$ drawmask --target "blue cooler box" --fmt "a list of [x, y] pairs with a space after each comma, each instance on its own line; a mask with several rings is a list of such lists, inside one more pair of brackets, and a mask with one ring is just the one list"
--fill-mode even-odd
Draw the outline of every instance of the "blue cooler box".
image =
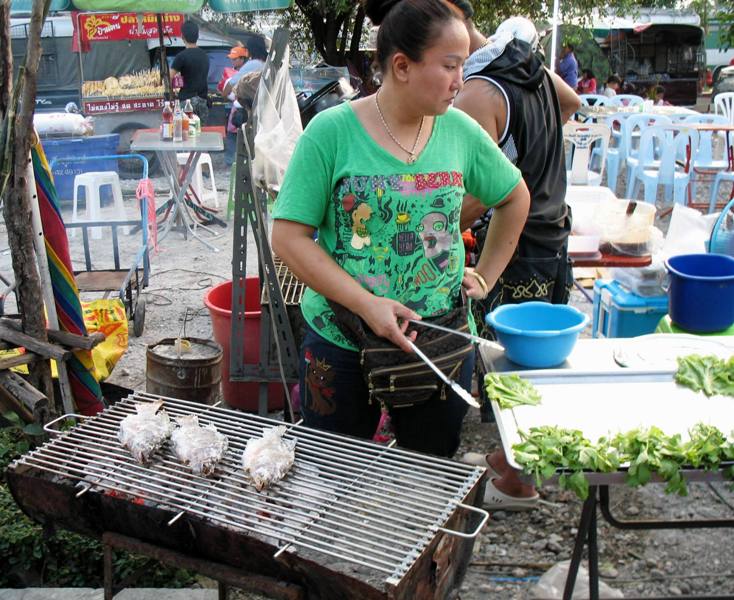
[[[113, 155], [118, 154], [119, 134], [67, 138], [52, 138], [42, 139], [42, 145], [50, 166], [55, 158]], [[79, 174], [92, 171], [118, 171], [118, 163], [116, 159], [106, 159], [94, 161], [57, 161], [52, 166], [54, 181], [58, 196], [60, 201], [72, 201], [73, 195], [74, 177]], [[102, 189], [102, 200], [111, 199], [111, 191], [108, 186]]]
[[645, 297], [632, 293], [615, 280], [597, 280], [594, 285], [592, 337], [629, 338], [654, 332], [661, 318], [668, 313], [668, 296]]

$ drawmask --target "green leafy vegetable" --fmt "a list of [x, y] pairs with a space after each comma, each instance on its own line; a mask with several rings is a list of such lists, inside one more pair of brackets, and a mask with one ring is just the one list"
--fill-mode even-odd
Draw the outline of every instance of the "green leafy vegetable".
[[575, 492], [582, 500], [588, 497], [588, 482], [582, 471], [608, 472], [615, 471], [619, 466], [619, 460], [616, 451], [605, 438], [601, 438], [596, 444], [592, 444], [580, 431], [564, 429], [553, 426], [532, 427], [528, 433], [520, 432], [522, 442], [513, 446], [515, 461], [522, 466], [525, 472], [534, 476], [536, 485], [540, 486], [543, 480], [550, 478], [559, 470], [563, 470], [558, 479], [559, 487]]
[[486, 393], [490, 399], [494, 399], [502, 410], [509, 409], [523, 405], [538, 405], [541, 401], [541, 396], [537, 389], [528, 381], [523, 379], [517, 375], [502, 375], [495, 373], [487, 373], [484, 380]]
[[677, 382], [696, 391], [703, 391], [707, 396], [718, 395], [725, 395], [734, 396], [734, 357], [724, 360], [712, 355], [703, 356], [695, 355], [689, 355], [677, 358], [678, 367], [675, 377]]

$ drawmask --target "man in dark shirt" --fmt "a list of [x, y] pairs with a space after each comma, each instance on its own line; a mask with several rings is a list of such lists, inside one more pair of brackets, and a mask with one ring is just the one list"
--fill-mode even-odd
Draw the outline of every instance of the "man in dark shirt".
[[203, 125], [206, 121], [209, 112], [207, 99], [208, 89], [207, 82], [209, 67], [209, 58], [207, 53], [197, 46], [199, 31], [198, 25], [192, 21], [186, 21], [182, 26], [182, 37], [186, 48], [175, 57], [171, 69], [171, 76], [172, 80], [178, 72], [182, 75], [184, 83], [178, 94], [179, 100], [183, 103], [190, 98], [194, 111], [201, 120]]
[[[498, 305], [536, 300], [557, 303], [567, 303], [572, 276], [567, 256], [567, 241], [571, 226], [570, 214], [565, 203], [566, 175], [562, 127], [580, 106], [580, 100], [574, 90], [559, 77], [545, 68], [537, 55], [538, 35], [533, 24], [525, 18], [515, 17], [504, 21], [489, 41], [478, 31], [471, 20], [473, 9], [467, 0], [452, 0], [464, 14], [470, 38], [470, 56], [464, 64], [465, 86], [456, 98], [455, 106], [475, 118], [491, 136], [503, 152], [520, 170], [531, 194], [531, 208], [514, 257], [485, 300], [472, 303], [476, 323], [482, 335], [489, 336], [483, 317]], [[536, 507], [538, 496], [532, 486], [526, 485], [510, 467], [501, 451], [486, 457], [480, 454], [478, 462], [494, 474], [486, 486], [485, 503], [487, 509], [524, 510]], [[489, 219], [483, 204], [468, 195], [464, 200], [461, 217], [462, 227], [470, 225], [478, 219], [475, 228], [478, 244], [482, 246]]]

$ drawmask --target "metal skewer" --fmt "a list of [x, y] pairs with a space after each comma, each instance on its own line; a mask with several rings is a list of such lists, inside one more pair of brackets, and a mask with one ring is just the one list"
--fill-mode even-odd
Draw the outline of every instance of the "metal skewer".
[[463, 332], [429, 322], [426, 322], [417, 320], [409, 319], [408, 322], [413, 324], [435, 329], [448, 333], [454, 334], [468, 339], [475, 343], [490, 346], [496, 349], [505, 350], [501, 345], [494, 341], [490, 340], [468, 333]]
[[452, 380], [441, 371], [416, 345], [409, 339], [407, 341], [413, 350], [417, 355], [420, 358], [436, 373], [443, 382], [447, 385], [460, 397], [471, 406], [476, 408], [480, 408], [480, 404], [474, 399], [472, 395], [463, 388], [456, 382]]

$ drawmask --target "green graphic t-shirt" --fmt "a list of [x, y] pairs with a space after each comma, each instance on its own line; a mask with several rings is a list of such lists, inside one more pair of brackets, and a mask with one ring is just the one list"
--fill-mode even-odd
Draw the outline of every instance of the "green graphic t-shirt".
[[[430, 140], [416, 162], [410, 166], [396, 158], [376, 143], [361, 125], [348, 102], [316, 115], [299, 140], [274, 207], [273, 218], [290, 220], [318, 228], [319, 244], [341, 267], [373, 294], [397, 300], [423, 316], [437, 315], [453, 308], [458, 300], [464, 266], [464, 250], [459, 223], [462, 198], [468, 192], [490, 207], [501, 202], [518, 183], [521, 175], [478, 124], [462, 112], [452, 108], [445, 114], [436, 118]], [[333, 322], [333, 315], [324, 297], [308, 288], [301, 304], [305, 319], [322, 337], [344, 348], [355, 349]]]

